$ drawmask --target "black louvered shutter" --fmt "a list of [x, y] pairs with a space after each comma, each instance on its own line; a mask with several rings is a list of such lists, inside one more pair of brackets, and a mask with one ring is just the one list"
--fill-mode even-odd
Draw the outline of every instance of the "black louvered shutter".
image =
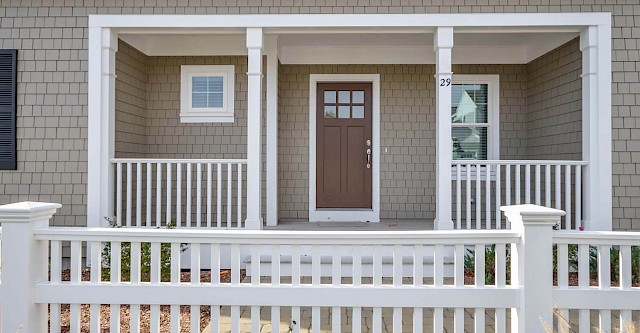
[[17, 50], [12, 50], [0, 49], [0, 170], [15, 170], [17, 166], [16, 159], [16, 97], [17, 83], [16, 79], [17, 75]]

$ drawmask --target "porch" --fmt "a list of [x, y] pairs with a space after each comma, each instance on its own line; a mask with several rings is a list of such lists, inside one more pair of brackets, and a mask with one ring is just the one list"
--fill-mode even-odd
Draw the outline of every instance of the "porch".
[[[611, 174], [610, 97], [609, 72], [608, 16], [596, 14], [511, 15], [408, 15], [376, 15], [284, 16], [258, 25], [246, 23], [262, 16], [238, 16], [215, 21], [185, 20], [169, 27], [156, 17], [93, 17], [93, 58], [109, 60], [94, 62], [93, 73], [110, 73], [90, 76], [90, 134], [88, 225], [106, 225], [105, 217], [113, 217], [113, 223], [125, 226], [231, 228], [279, 228], [392, 229], [509, 229], [508, 221], [500, 216], [500, 205], [533, 203], [566, 210], [560, 226], [566, 229], [610, 230], [611, 226], [611, 177], [598, 176]], [[355, 160], [346, 166], [360, 165], [371, 182], [365, 207], [321, 206], [319, 196], [322, 153], [318, 121], [323, 118], [339, 118], [340, 100], [320, 99], [319, 83], [370, 83], [370, 110], [363, 114], [371, 120], [371, 134], [362, 140]], [[228, 123], [198, 124], [201, 120], [183, 120], [180, 67], [209, 65], [235, 66], [232, 100], [233, 112], [215, 121]], [[353, 120], [360, 105], [355, 96], [360, 90], [336, 88], [329, 93], [349, 92]]]

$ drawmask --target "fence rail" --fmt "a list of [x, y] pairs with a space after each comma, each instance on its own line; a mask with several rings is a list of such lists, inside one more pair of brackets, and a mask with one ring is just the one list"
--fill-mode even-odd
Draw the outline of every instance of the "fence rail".
[[178, 227], [210, 227], [219, 228], [242, 227], [244, 214], [243, 197], [246, 193], [245, 170], [246, 160], [234, 159], [114, 159], [110, 161], [115, 165], [116, 178], [115, 223], [120, 226], [157, 227], [171, 225]]
[[[47, 332], [47, 318], [50, 318], [50, 332], [60, 332], [63, 325], [69, 325], [69, 332], [100, 332], [108, 325], [114, 332], [123, 327], [132, 332], [141, 332], [143, 326], [154, 332], [201, 331], [205, 324], [214, 332], [310, 331], [395, 332], [543, 332], [541, 319], [558, 332], [569, 326], [577, 332], [590, 332], [593, 325], [606, 332], [625, 331], [624, 324], [640, 317], [640, 275], [640, 233], [553, 231], [552, 226], [559, 221], [563, 211], [531, 205], [502, 207], [513, 226], [512, 230], [400, 231], [393, 232], [365, 231], [254, 231], [250, 230], [115, 228], [52, 228], [47, 224], [59, 205], [30, 203], [0, 206], [4, 259], [1, 303], [12, 305], [2, 307], [2, 332], [14, 332], [19, 326], [23, 332]], [[190, 272], [181, 271], [182, 253], [189, 248]], [[559, 312], [567, 321], [553, 320], [553, 303], [563, 308]], [[82, 263], [85, 257], [93, 263], [88, 270]], [[68, 258], [70, 269], [64, 269], [63, 260]], [[210, 264], [210, 274], [200, 268]], [[21, 251], [9, 251], [19, 245]]]
[[578, 229], [582, 224], [582, 178], [583, 168], [589, 163], [585, 161], [516, 160], [460, 160], [452, 162], [452, 192], [454, 196], [454, 220], [456, 229], [495, 229], [509, 228], [509, 222], [501, 216], [500, 207], [504, 205], [534, 204], [563, 210], [567, 213], [561, 220], [561, 229]]

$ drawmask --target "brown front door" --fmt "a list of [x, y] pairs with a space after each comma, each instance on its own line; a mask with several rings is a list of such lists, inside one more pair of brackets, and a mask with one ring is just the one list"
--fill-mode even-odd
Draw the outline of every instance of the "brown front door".
[[317, 185], [316, 204], [317, 208], [372, 208], [372, 136], [372, 85], [368, 83], [355, 83], [341, 82], [339, 83], [318, 83], [317, 88], [316, 116], [317, 120]]

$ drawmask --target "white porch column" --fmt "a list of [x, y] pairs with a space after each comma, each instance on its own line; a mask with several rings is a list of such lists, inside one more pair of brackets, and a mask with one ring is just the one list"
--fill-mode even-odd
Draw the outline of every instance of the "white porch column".
[[451, 79], [452, 75], [451, 52], [453, 45], [453, 27], [438, 27], [434, 36], [434, 48], [436, 55], [436, 146], [436, 210], [435, 229], [440, 230], [453, 229], [453, 225], [451, 213], [451, 166], [452, 160], [451, 119]]
[[591, 26], [582, 31], [580, 38], [580, 48], [582, 52], [582, 142], [583, 160], [588, 161], [583, 177], [583, 197], [582, 209], [583, 224], [587, 230], [612, 230], [612, 170], [611, 101], [611, 36], [610, 25], [601, 25], [599, 26]]
[[262, 93], [262, 61], [263, 33], [261, 28], [247, 28], [246, 36], [246, 40], [248, 51], [248, 66], [247, 119], [247, 215], [245, 226], [248, 229], [262, 229], [261, 196], [261, 113], [262, 105], [261, 101]]
[[115, 119], [115, 54], [117, 50], [117, 35], [107, 28], [89, 26], [88, 105], [88, 157], [87, 221], [87, 226], [92, 227], [105, 225], [104, 217], [111, 217], [114, 213], [114, 171], [110, 161], [114, 157]]
[[266, 147], [267, 151], [266, 156], [266, 226], [276, 226], [278, 222], [278, 118], [278, 51], [277, 36], [271, 36], [267, 41], [266, 54], [267, 52], [266, 89]]

